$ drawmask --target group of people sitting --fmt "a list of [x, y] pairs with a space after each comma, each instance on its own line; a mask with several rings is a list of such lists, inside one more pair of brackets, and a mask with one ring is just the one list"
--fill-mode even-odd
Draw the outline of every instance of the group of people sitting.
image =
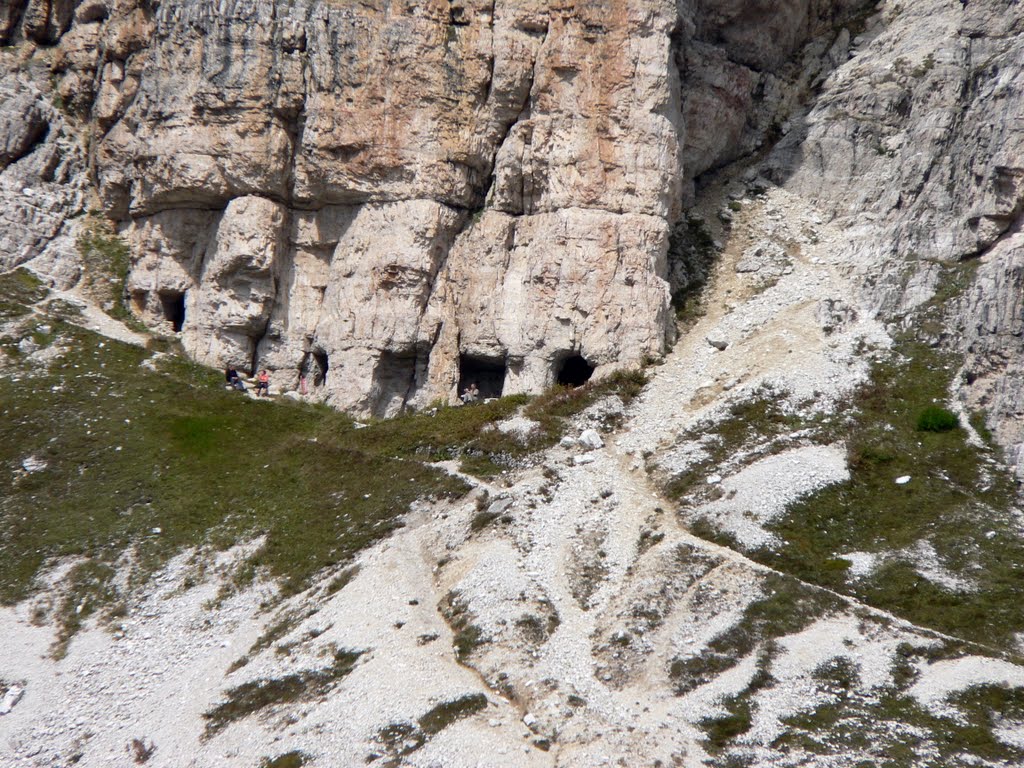
[[[246, 392], [248, 388], [235, 367], [227, 366], [224, 373], [227, 386], [242, 392]], [[255, 390], [256, 397], [269, 396], [269, 372], [265, 369], [261, 369], [256, 379]], [[480, 391], [475, 381], [471, 383], [459, 394], [459, 399], [466, 405], [477, 402], [480, 398]], [[302, 394], [306, 394], [306, 387], [305, 376], [301, 376], [300, 381], [300, 390]]]
[[[248, 388], [235, 368], [229, 366], [225, 368], [225, 380], [229, 386], [239, 391], [245, 392]], [[265, 396], [269, 396], [269, 375], [268, 370], [264, 369], [259, 372], [256, 380], [255, 393], [256, 397]]]

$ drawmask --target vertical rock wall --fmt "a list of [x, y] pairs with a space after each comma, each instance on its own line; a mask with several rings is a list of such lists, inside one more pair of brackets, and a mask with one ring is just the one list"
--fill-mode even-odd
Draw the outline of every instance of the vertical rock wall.
[[345, 5], [238, 1], [225, 3], [165, 2], [148, 18], [150, 42], [126, 63], [99, 69], [97, 93], [112, 126], [94, 145], [96, 175], [105, 210], [123, 222], [135, 259], [129, 286], [138, 312], [154, 323], [167, 313], [167, 297], [185, 296], [184, 343], [189, 352], [207, 364], [271, 367], [277, 384], [294, 388], [301, 373], [333, 405], [381, 414], [454, 394], [462, 355], [508, 367], [504, 392], [537, 391], [553, 382], [561, 360], [578, 353], [601, 372], [662, 352], [669, 323], [665, 260], [670, 226], [680, 213], [679, 95], [671, 65], [675, 4], [634, 0], [545, 3], [430, 2]]
[[337, 406], [381, 415], [455, 395], [460, 378], [483, 366], [510, 392], [537, 392], [554, 382], [565, 359], [582, 357], [598, 376], [662, 353], [672, 333], [667, 260], [669, 236], [693, 190], [693, 178], [758, 146], [794, 91], [785, 63], [806, 40], [821, 34], [828, 45], [846, 5], [775, 0], [747, 9], [725, 3], [676, 3], [669, 0], [443, 0], [346, 4], [260, 0], [193, 1], [71, 0], [6, 4], [6, 38], [48, 53], [55, 99], [77, 128], [103, 212], [117, 222], [133, 253], [128, 289], [135, 312], [151, 324], [179, 328], [187, 351], [205, 364], [271, 368], [276, 386], [295, 389], [303, 375], [314, 396]]
[[563, 360], [579, 354], [602, 375], [663, 351], [672, 323], [668, 300], [669, 236], [705, 173], [778, 142], [764, 166], [768, 175], [848, 224], [850, 259], [862, 273], [868, 303], [888, 318], [931, 297], [937, 273], [930, 262], [978, 258], [984, 266], [956, 333], [969, 353], [966, 398], [989, 409], [1003, 427], [1020, 411], [1016, 392], [1018, 231], [1021, 211], [1020, 8], [1008, 0], [935, 0], [914, 4], [811, 0], [600, 0], [442, 0], [343, 4], [309, 1], [32, 0], [0, 3], [0, 31], [8, 70], [0, 84], [0, 182], [8, 203], [0, 218], [5, 266], [31, 261], [66, 284], [75, 279], [75, 215], [87, 210], [87, 182], [132, 248], [131, 299], [136, 312], [150, 324], [181, 324], [185, 348], [203, 363], [272, 368], [275, 384], [290, 389], [305, 374], [314, 396], [340, 407], [381, 414], [455, 395], [462, 361], [502, 372], [505, 392], [536, 391], [553, 382]]

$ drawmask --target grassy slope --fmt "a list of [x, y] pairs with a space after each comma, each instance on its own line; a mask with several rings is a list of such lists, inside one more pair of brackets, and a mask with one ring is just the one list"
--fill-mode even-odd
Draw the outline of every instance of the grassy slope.
[[[286, 401], [262, 403], [224, 390], [217, 375], [176, 358], [167, 359], [160, 374], [139, 367], [149, 353], [51, 320], [56, 343], [70, 348], [49, 370], [39, 365], [26, 366], [18, 375], [0, 378], [0, 458], [3, 505], [0, 509], [0, 599], [11, 603], [27, 596], [41, 567], [57, 558], [72, 555], [86, 557], [93, 593], [108, 589], [109, 568], [129, 546], [135, 545], [143, 575], [183, 548], [208, 542], [223, 546], [250, 535], [267, 534], [266, 544], [252, 562], [284, 580], [287, 589], [301, 589], [318, 570], [340, 562], [394, 528], [409, 504], [420, 496], [458, 496], [466, 491], [466, 485], [442, 472], [388, 452], [367, 449], [366, 440], [343, 415]], [[16, 470], [29, 454], [47, 461], [47, 469], [26, 475]]]
[[[787, 730], [771, 747], [786, 755], [793, 750], [829, 756], [837, 765], [946, 768], [970, 765], [1021, 765], [1024, 749], [996, 737], [996, 727], [1013, 728], [1024, 722], [1024, 691], [999, 685], [974, 685], [951, 699], [958, 715], [943, 718], [923, 708], [909, 694], [919, 664], [981, 652], [1019, 660], [1018, 633], [1024, 632], [1024, 545], [1013, 509], [1018, 500], [1012, 476], [999, 460], [997, 448], [972, 446], [963, 427], [934, 431], [919, 428], [945, 400], [957, 360], [918, 338], [935, 337], [943, 327], [940, 316], [944, 306], [971, 278], [970, 266], [956, 267], [944, 290], [917, 318], [891, 357], [874, 365], [871, 381], [845, 407], [825, 418], [788, 413], [770, 396], [737, 405], [726, 419], [687, 437], [705, 446], [710, 457], [683, 474], [665, 479], [666, 492], [685, 506], [707, 500], [702, 477], [743, 453], [749, 461], [804, 442], [829, 443], [842, 439], [847, 447], [851, 480], [822, 489], [792, 505], [784, 517], [769, 527], [784, 543], [745, 554], [804, 582], [824, 586], [927, 626], [987, 647], [988, 651], [954, 640], [926, 649], [902, 648], [892, 684], [867, 696], [855, 683], [856, 670], [822, 668], [822, 684], [835, 698], [786, 720]], [[752, 724], [758, 690], [773, 683], [762, 669], [745, 691], [723, 702], [726, 714], [703, 723], [716, 766], [758, 764], [742, 741]], [[711, 653], [696, 659], [676, 659], [670, 672], [683, 691], [710, 672], [731, 667], [747, 647], [734, 642], [744, 634], [730, 631], [715, 639]], [[915, 568], [915, 549], [921, 541], [932, 547], [942, 568], [969, 588], [958, 588], [928, 580]], [[781, 614], [782, 623], [757, 624], [763, 654], [770, 654], [773, 638], [786, 633], [801, 614], [789, 608]], [[867, 577], [853, 578], [843, 553], [872, 552], [882, 557], [881, 566]], [[699, 519], [694, 530], [709, 539], [744, 550], [707, 519]], [[775, 595], [798, 594], [809, 588], [784, 579]], [[905, 486], [894, 483], [903, 474], [912, 478]], [[972, 424], [982, 424], [982, 414], [972, 414]], [[786, 435], [798, 431], [803, 435], [795, 441]], [[737, 629], [751, 623], [746, 616]]]
[[[0, 599], [11, 604], [30, 595], [43, 568], [71, 555], [82, 559], [63, 582], [67, 592], [58, 616], [68, 636], [94, 611], [116, 608], [120, 599], [112, 583], [117, 561], [129, 548], [135, 552], [136, 579], [143, 579], [176, 553], [193, 546], [226, 547], [252, 536], [266, 535], [266, 542], [238, 575], [244, 580], [260, 570], [282, 580], [286, 593], [304, 588], [315, 574], [340, 563], [400, 525], [400, 517], [417, 497], [457, 497], [467, 491], [465, 483], [425, 463], [460, 456], [466, 469], [487, 476], [528, 459], [528, 453], [558, 440], [564, 418], [606, 392], [636, 393], [643, 378], [630, 374], [604, 384], [571, 391], [558, 390], [530, 402], [525, 409], [542, 427], [526, 446], [492, 427], [524, 405], [526, 398], [514, 397], [466, 408], [442, 408], [431, 414], [413, 414], [359, 428], [344, 414], [283, 399], [256, 401], [224, 388], [220, 374], [172, 356], [161, 358], [158, 373], [140, 365], [152, 353], [96, 335], [54, 317], [30, 316], [27, 306], [46, 294], [28, 274], [20, 272], [0, 277], [0, 319], [19, 322], [0, 341], [7, 363], [0, 376]], [[48, 365], [25, 358], [16, 344], [28, 334], [42, 345], [67, 350]], [[46, 461], [45, 471], [21, 472], [21, 462], [30, 455]]]
[[[800, 443], [785, 439], [786, 430], [805, 429], [802, 441], [845, 441], [851, 477], [847, 482], [831, 485], [791, 505], [786, 514], [768, 527], [783, 543], [749, 552], [706, 520], [697, 520], [695, 531], [804, 581], [834, 589], [928, 627], [995, 648], [1013, 650], [1015, 633], [1024, 632], [1024, 616], [1018, 608], [1024, 593], [1024, 548], [1010, 510], [1015, 500], [1014, 482], [992, 448], [980, 449], [969, 444], [963, 427], [935, 433], [918, 429], [919, 415], [945, 400], [953, 365], [947, 356], [923, 344], [902, 343], [899, 356], [875, 365], [870, 385], [824, 423], [784, 414], [768, 399], [737, 406], [726, 420], [707, 428], [719, 438], [711, 442], [710, 459], [666, 481], [666, 491], [685, 505], [701, 498], [701, 478], [730, 457], [760, 445], [758, 456]], [[922, 541], [933, 547], [941, 565], [953, 576], [973, 586], [969, 589], [950, 589], [925, 578], [915, 569], [915, 547]], [[868, 577], [850, 578], [845, 553], [868, 552], [883, 557], [879, 568]], [[894, 483], [900, 476], [911, 476], [905, 486]], [[782, 436], [776, 443], [765, 443], [765, 436]]]

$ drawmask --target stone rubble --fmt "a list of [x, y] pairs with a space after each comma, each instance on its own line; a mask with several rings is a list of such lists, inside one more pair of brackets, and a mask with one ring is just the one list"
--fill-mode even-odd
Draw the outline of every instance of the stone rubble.
[[[258, 0], [29, 2], [0, 7], [3, 76], [0, 80], [0, 267], [28, 265], [83, 311], [84, 325], [134, 344], [145, 338], [106, 316], [81, 290], [83, 215], [97, 205], [131, 248], [130, 297], [136, 315], [178, 338], [199, 361], [272, 369], [275, 390], [293, 391], [306, 374], [310, 399], [381, 416], [456, 395], [461, 362], [504, 366], [505, 393], [536, 391], [553, 382], [568, 355], [582, 354], [597, 378], [647, 360], [652, 381], [628, 408], [613, 396], [590, 407], [538, 466], [479, 484], [504, 522], [473, 532], [476, 500], [412, 509], [402, 530], [359, 556], [356, 576], [334, 595], [323, 584], [283, 601], [266, 582], [216, 600], [233, 551], [196, 584], [185, 552], [133, 598], [128, 617], [111, 629], [88, 624], [60, 660], [49, 657], [54, 627], [34, 623], [31, 603], [0, 607], [1, 763], [25, 767], [123, 765], [133, 740], [155, 747], [149, 765], [249, 767], [298, 749], [316, 766], [361, 765], [371, 758], [412, 766], [487, 766], [707, 765], [706, 726], [767, 671], [773, 682], [755, 690], [745, 746], [755, 765], [844, 767], [866, 755], [821, 759], [774, 746], [789, 718], [836, 700], [816, 675], [834, 661], [853, 666], [865, 701], [892, 681], [900, 649], [935, 647], [937, 635], [850, 601], [781, 639], [767, 662], [754, 650], [684, 691], [671, 672], [680, 662], [714, 658], [714, 647], [766, 593], [770, 570], [689, 532], [685, 523], [707, 516], [748, 546], [773, 543], [765, 526], [797, 498], [849, 476], [842, 446], [792, 446], [728, 459], [700, 475], [709, 496], [690, 510], [670, 506], [643, 469], [679, 475], [711, 456], [699, 435], [744, 401], [768, 396], [785, 408], [827, 413], [863, 384], [909, 310], [944, 301], [943, 269], [961, 264], [967, 277], [935, 339], [966, 356], [950, 396], [964, 412], [984, 408], [990, 428], [1024, 478], [1022, 200], [1022, 13], [1008, 0], [883, 2], [852, 25], [862, 3], [774, 0], [757, 13], [740, 1], [391, 4]], [[338, 648], [362, 652], [353, 671], [325, 696], [268, 708], [205, 738], [206, 715], [240, 685], [318, 668]], [[958, 717], [950, 697], [982, 684], [1024, 687], [1021, 665], [971, 650], [955, 660], [913, 661], [911, 696], [935, 717]], [[674, 342], [670, 292], [691, 287], [694, 265], [679, 263], [680, 225], [700, 231], [714, 261], [697, 315]], [[857, 580], [900, 555], [931, 583], [966, 592], [974, 585], [950, 572], [926, 540], [897, 553], [837, 552]], [[428, 737], [417, 724], [428, 711], [476, 694], [487, 704]], [[256, 645], [270, 624], [288, 614], [299, 618], [269, 648]], [[497, 427], [526, 439], [536, 426], [518, 416]], [[1011, 744], [1021, 729], [1001, 722], [994, 736]], [[460, 637], [455, 610], [478, 632]], [[45, 462], [26, 456], [22, 471], [44, 471]], [[55, 564], [48, 589], [56, 589], [66, 564]], [[748, 169], [717, 173], [740, 157]]]

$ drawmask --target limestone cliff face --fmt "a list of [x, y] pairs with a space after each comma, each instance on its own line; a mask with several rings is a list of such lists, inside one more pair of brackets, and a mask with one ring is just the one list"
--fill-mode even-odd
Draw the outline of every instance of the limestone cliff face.
[[964, 3], [934, 0], [906, 5], [883, 4], [879, 22], [853, 41], [851, 61], [823, 83], [822, 93], [811, 108], [795, 113], [791, 130], [767, 161], [773, 178], [848, 226], [846, 249], [862, 276], [865, 296], [883, 318], [898, 318], [905, 310], [930, 300], [938, 290], [953, 295], [937, 267], [960, 263], [973, 279], [963, 298], [948, 308], [951, 321], [934, 341], [959, 346], [966, 356], [958, 395], [970, 408], [983, 408], [1001, 443], [1011, 447], [1011, 457], [1024, 477], [1024, 423], [1022, 313], [1024, 238], [1020, 232], [1024, 205], [1024, 133], [1019, 116], [1024, 114], [1024, 17], [1018, 4], [1001, 0]]
[[94, 205], [116, 222], [133, 253], [129, 289], [134, 310], [149, 324], [179, 325], [189, 354], [209, 364], [270, 368], [279, 387], [295, 389], [304, 374], [313, 397], [356, 411], [384, 414], [454, 396], [460, 377], [481, 376], [507, 393], [538, 390], [553, 382], [567, 357], [581, 356], [599, 375], [661, 353], [673, 335], [669, 297], [675, 277], [673, 235], [706, 174], [740, 157], [848, 226], [850, 258], [862, 275], [866, 302], [887, 320], [933, 296], [942, 263], [979, 258], [979, 278], [947, 335], [968, 353], [963, 398], [988, 409], [1007, 443], [1024, 441], [1012, 418], [1019, 413], [1019, 220], [1023, 209], [1020, 8], [1010, 0], [939, 1], [871, 6], [857, 0], [600, 0], [434, 0], [423, 2], [32, 0], [0, 3], [0, 38], [7, 43], [0, 124], [0, 181], [8, 204], [0, 216], [4, 265], [28, 262], [68, 284], [76, 278], [74, 214]]
[[553, 382], [562, 359], [579, 354], [599, 370], [661, 352], [668, 324], [668, 292], [664, 277], [669, 228], [679, 212], [678, 103], [669, 65], [676, 14], [673, 3], [618, 2], [598, 3], [378, 3], [169, 2], [145, 17], [147, 45], [126, 62], [105, 64], [95, 91], [108, 129], [94, 145], [97, 184], [107, 213], [122, 221], [135, 258], [130, 287], [136, 308], [151, 321], [159, 320], [168, 302], [184, 301], [183, 337], [188, 351], [206, 363], [271, 368], [279, 385], [292, 389], [303, 372], [331, 404], [381, 414], [453, 394], [462, 365], [504, 368], [504, 392], [536, 391]]
[[[89, 133], [89, 167], [105, 213], [118, 223], [133, 252], [129, 288], [134, 309], [148, 322], [180, 325], [185, 348], [204, 363], [271, 368], [278, 386], [294, 389], [304, 374], [318, 396], [339, 407], [384, 414], [454, 395], [460, 377], [488, 376], [507, 392], [537, 391], [553, 382], [566, 358], [581, 356], [598, 375], [661, 353], [671, 335], [667, 257], [671, 234], [699, 174], [756, 147], [795, 89], [779, 71], [798, 47], [820, 35], [827, 46], [848, 8], [843, 4], [771, 1], [752, 14], [730, 3], [678, 4], [662, 0], [379, 3], [263, 2], [118, 2], [10, 5], [7, 36], [47, 44], [60, 41], [50, 63], [61, 102]], [[777, 95], [754, 108], [765, 87]]]

